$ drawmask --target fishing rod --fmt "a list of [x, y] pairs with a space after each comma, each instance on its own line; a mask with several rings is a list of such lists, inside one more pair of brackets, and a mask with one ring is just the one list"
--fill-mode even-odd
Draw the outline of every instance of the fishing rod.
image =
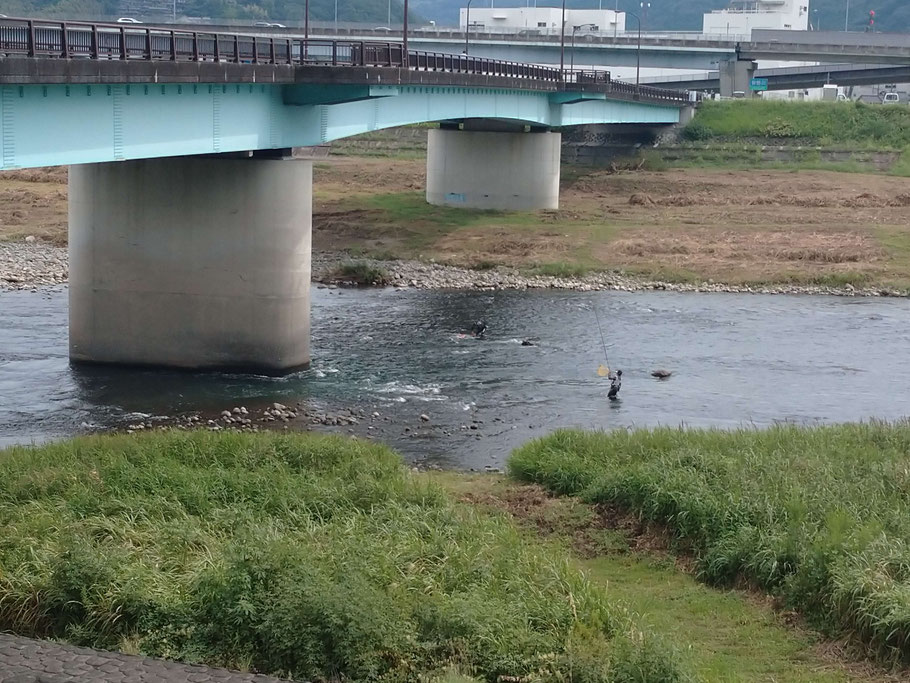
[[594, 311], [597, 324], [600, 334], [606, 365], [609, 371], [609, 362], [605, 340], [602, 328], [597, 310], [596, 304], [592, 306]]

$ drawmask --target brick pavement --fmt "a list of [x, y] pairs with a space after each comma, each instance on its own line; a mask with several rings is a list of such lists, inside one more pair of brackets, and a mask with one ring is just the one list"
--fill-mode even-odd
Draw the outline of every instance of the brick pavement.
[[0, 683], [80, 683], [89, 681], [100, 683], [280, 683], [279, 679], [265, 676], [184, 664], [146, 657], [121, 654], [25, 638], [7, 634], [0, 634]]

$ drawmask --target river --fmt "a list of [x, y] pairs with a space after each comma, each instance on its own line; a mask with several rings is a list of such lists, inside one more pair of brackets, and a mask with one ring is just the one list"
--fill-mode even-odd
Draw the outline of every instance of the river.
[[[904, 299], [651, 292], [477, 291], [314, 288], [312, 302], [312, 368], [283, 378], [74, 366], [67, 359], [67, 291], [0, 293], [0, 446], [41, 441], [127, 423], [137, 415], [166, 416], [195, 411], [216, 415], [225, 407], [304, 401], [328, 409], [351, 405], [381, 415], [372, 433], [410, 458], [449, 468], [501, 466], [514, 446], [563, 426], [610, 428], [658, 425], [737, 427], [788, 421], [807, 424], [877, 418], [891, 420], [910, 414], [910, 302]], [[610, 367], [623, 369], [621, 401], [606, 401], [607, 381], [595, 372], [605, 359], [594, 308], [602, 321]], [[458, 336], [479, 316], [489, 322], [488, 338], [482, 341]], [[672, 378], [660, 382], [649, 375], [657, 367], [673, 371]], [[534, 339], [535, 346], [521, 346], [521, 339]]]

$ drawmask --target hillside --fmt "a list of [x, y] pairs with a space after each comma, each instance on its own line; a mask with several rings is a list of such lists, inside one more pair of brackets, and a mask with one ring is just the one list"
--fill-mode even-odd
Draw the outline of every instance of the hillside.
[[[231, 19], [268, 19], [293, 23], [303, 20], [304, 0], [252, 0], [248, 2], [237, 0], [177, 0], [178, 14]], [[0, 0], [0, 12], [12, 16], [50, 15], [82, 18], [117, 15], [138, 6], [171, 8], [170, 0]], [[725, 0], [662, 0], [647, 16], [642, 16], [644, 29], [699, 30], [702, 24], [702, 13], [726, 6]], [[389, 8], [387, 0], [338, 0], [338, 17], [340, 21], [387, 22]], [[886, 32], [910, 31], [910, 4], [903, 0], [876, 0], [873, 4], [876, 12], [876, 29]], [[457, 23], [459, 8], [465, 5], [466, 0], [411, 0], [411, 14], [436, 21], [441, 25], [453, 25]], [[809, 0], [812, 10], [818, 10], [817, 20], [822, 29], [843, 29], [845, 0]], [[311, 19], [330, 20], [334, 17], [335, 0], [311, 0]], [[853, 2], [849, 29], [856, 31], [863, 30], [870, 5]], [[606, 0], [602, 6], [638, 11], [640, 0]], [[567, 7], [593, 7], [590, 0], [567, 0]], [[499, 0], [498, 6], [524, 6], [523, 0]], [[400, 16], [401, 0], [392, 0], [392, 17]], [[485, 0], [479, 0], [478, 6], [486, 6]], [[558, 4], [555, 0], [539, 4]], [[634, 27], [634, 21], [630, 20], [629, 27]]]
[[[172, 7], [171, 0], [0, 0], [0, 12], [9, 16], [33, 16], [62, 17], [76, 19], [93, 19], [124, 15], [132, 16], [169, 15]], [[256, 0], [241, 3], [237, 0], [177, 0], [177, 15], [218, 18], [280, 21], [290, 25], [303, 23], [305, 0]], [[370, 22], [384, 25], [388, 22], [389, 0], [337, 0], [338, 20], [346, 22]], [[310, 19], [315, 20], [332, 21], [335, 10], [335, 0], [310, 0]], [[399, 0], [391, 0], [391, 15], [400, 21], [402, 4]], [[411, 12], [411, 16], [416, 19], [417, 15]]]
[[[650, 15], [642, 17], [644, 30], [656, 29], [679, 30], [701, 30], [703, 13], [727, 6], [726, 0], [664, 0], [653, 3]], [[851, 3], [850, 30], [861, 31], [865, 26], [868, 9], [876, 10], [876, 29], [887, 32], [910, 31], [910, 4], [903, 0], [876, 0], [872, 5], [855, 2]], [[435, 20], [441, 24], [457, 24], [458, 8], [465, 5], [465, 0], [414, 0], [412, 6], [425, 17]], [[812, 11], [818, 8], [821, 30], [843, 30], [845, 5], [844, 0], [808, 0]], [[639, 12], [640, 0], [603, 0], [602, 6], [606, 8], [617, 6], [622, 10]], [[589, 8], [595, 6], [590, 0], [567, 0], [567, 7]], [[523, 6], [524, 2], [516, 0], [503, 0], [495, 6]], [[540, 2], [538, 6], [559, 5], [555, 0]], [[635, 22], [631, 18], [628, 24], [630, 29], [634, 28]], [[481, 0], [480, 6], [489, 6]]]

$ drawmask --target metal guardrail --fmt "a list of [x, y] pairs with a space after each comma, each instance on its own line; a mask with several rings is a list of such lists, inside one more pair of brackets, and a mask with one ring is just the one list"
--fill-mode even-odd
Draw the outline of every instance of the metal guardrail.
[[327, 40], [281, 36], [265, 37], [236, 33], [213, 33], [129, 24], [115, 24], [0, 18], [0, 54], [65, 59], [168, 61], [314, 66], [396, 67], [419, 71], [438, 71], [533, 80], [565, 85], [599, 86], [599, 92], [614, 92], [625, 97], [680, 103], [688, 101], [687, 93], [614, 81], [606, 71], [564, 71], [551, 67], [464, 55], [408, 50], [406, 58], [402, 42], [371, 42], [360, 40]]

